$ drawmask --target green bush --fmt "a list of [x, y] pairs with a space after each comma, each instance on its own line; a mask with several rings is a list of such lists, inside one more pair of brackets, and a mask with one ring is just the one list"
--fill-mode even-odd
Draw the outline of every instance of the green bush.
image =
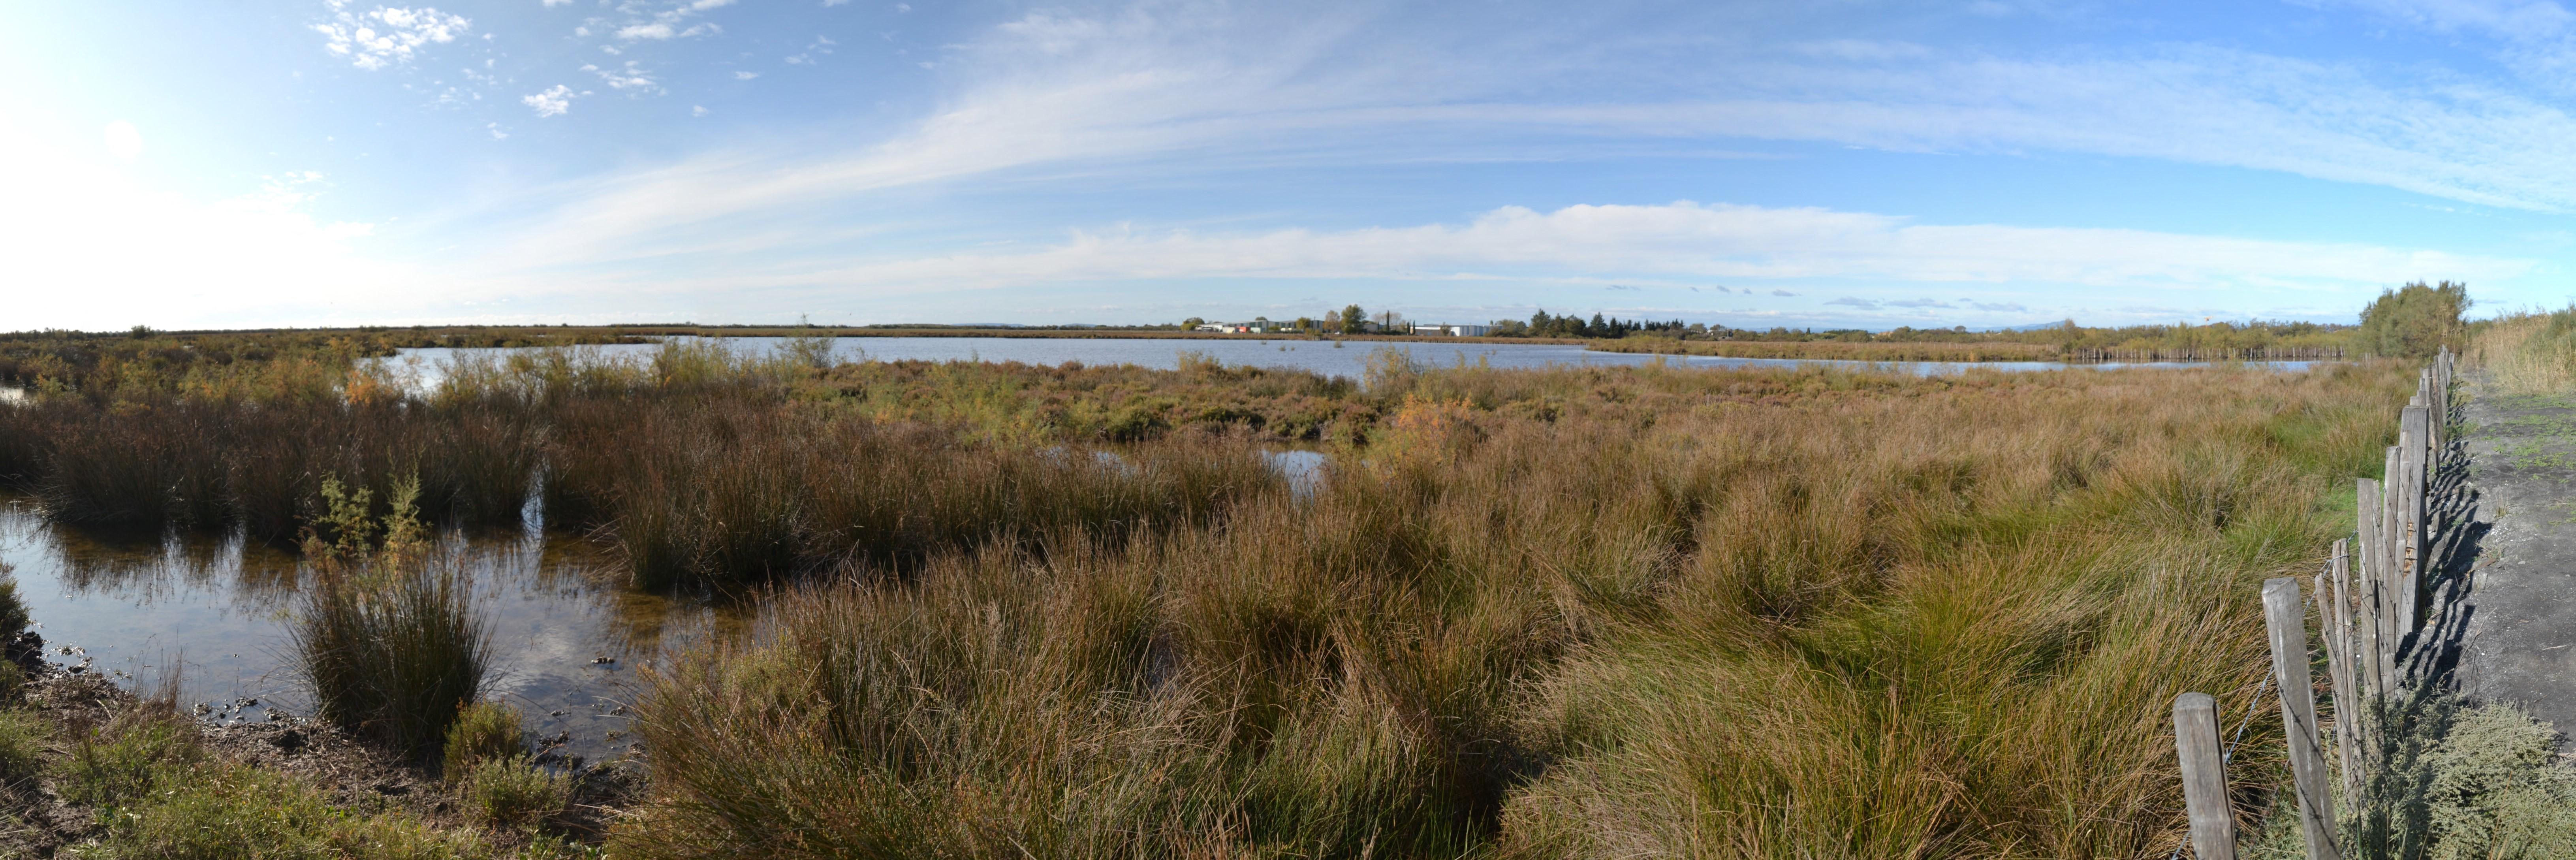
[[498, 826], [527, 827], [536, 825], [563, 812], [570, 802], [571, 788], [569, 778], [532, 767], [524, 755], [483, 760], [473, 765], [464, 782], [465, 805], [488, 823]]
[[451, 781], [458, 780], [470, 773], [475, 765], [486, 760], [523, 756], [528, 752], [522, 730], [521, 716], [517, 710], [505, 704], [488, 701], [479, 701], [462, 709], [455, 723], [448, 728], [444, 741], [442, 773]]
[[2465, 284], [2445, 281], [2434, 287], [2417, 282], [2384, 293], [2363, 310], [2355, 344], [2362, 353], [2383, 357], [2430, 358], [2445, 344], [2456, 350], [2462, 348], [2466, 330], [2461, 317], [2471, 304]]

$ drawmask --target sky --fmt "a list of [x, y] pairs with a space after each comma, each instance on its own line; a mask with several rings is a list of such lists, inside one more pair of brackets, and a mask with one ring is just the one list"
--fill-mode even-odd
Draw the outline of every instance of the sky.
[[1450, 324], [1564, 312], [1754, 327], [2109, 325], [2260, 318], [2350, 322], [2371, 296], [2409, 281], [2466, 281], [2480, 314], [2576, 303], [2576, 10], [2545, 0], [1587, 2], [879, 2], [875, 0], [452, 0], [433, 7], [360, 0], [95, 1], [0, 7], [0, 330], [610, 322], [1123, 324], [1314, 315], [1352, 303]]

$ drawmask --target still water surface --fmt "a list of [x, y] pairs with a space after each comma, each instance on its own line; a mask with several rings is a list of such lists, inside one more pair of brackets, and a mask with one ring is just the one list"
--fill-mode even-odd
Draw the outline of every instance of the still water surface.
[[[184, 699], [214, 721], [256, 721], [310, 713], [310, 698], [297, 682], [287, 627], [301, 589], [312, 581], [293, 553], [244, 539], [186, 535], [155, 541], [122, 541], [49, 523], [29, 499], [0, 499], [0, 570], [11, 570], [46, 643], [48, 662], [108, 675], [128, 684], [149, 683], [180, 666]], [[468, 571], [494, 632], [492, 693], [520, 708], [535, 736], [592, 762], [619, 759], [634, 747], [626, 710], [639, 694], [634, 672], [714, 633], [737, 633], [749, 626], [754, 609], [641, 593], [623, 586], [623, 574], [603, 548], [584, 539], [545, 531], [534, 509], [525, 531], [443, 535], [446, 552]], [[1266, 451], [1264, 456], [1300, 496], [1313, 493], [1329, 459], [1316, 451]]]
[[[2202, 366], [2190, 363], [1932, 362], [1888, 363], [1654, 355], [1589, 351], [1578, 345], [1541, 344], [1445, 343], [1434, 341], [1362, 341], [1124, 338], [846, 337], [835, 341], [835, 355], [844, 360], [1011, 361], [1052, 366], [1074, 361], [1090, 365], [1131, 364], [1154, 369], [1175, 369], [1186, 352], [1234, 366], [1255, 366], [1310, 371], [1329, 376], [1362, 378], [1368, 358], [1379, 351], [1397, 351], [1427, 367], [1482, 363], [1499, 368], [1642, 365], [1660, 358], [1670, 364], [1694, 368], [1795, 367], [1806, 364], [1853, 368], [1883, 367], [1925, 375], [1955, 374], [1978, 368], [2007, 371], [2041, 371], [2080, 367], [2100, 369]], [[417, 358], [424, 381], [435, 383], [438, 363], [455, 356], [500, 354], [510, 349], [402, 349], [402, 358]], [[730, 344], [762, 355], [771, 352], [784, 340], [779, 338], [723, 338]], [[658, 348], [647, 343], [596, 347], [604, 356], [642, 357]], [[2268, 362], [2260, 365], [2290, 371], [2308, 369], [2310, 362]]]
[[[47, 523], [32, 503], [12, 499], [0, 504], [0, 564], [12, 569], [53, 663], [102, 673], [127, 683], [155, 681], [178, 665], [186, 703], [207, 705], [209, 720], [268, 720], [271, 713], [309, 715], [311, 702], [295, 680], [286, 623], [309, 576], [292, 554], [252, 541], [181, 535], [159, 541], [121, 542]], [[446, 536], [447, 549], [471, 573], [479, 605], [493, 622], [493, 693], [519, 707], [538, 737], [562, 740], [564, 750], [595, 761], [622, 756], [632, 744], [623, 708], [635, 699], [634, 669], [720, 627], [739, 626], [743, 613], [628, 590], [594, 544], [533, 528], [524, 533]]]

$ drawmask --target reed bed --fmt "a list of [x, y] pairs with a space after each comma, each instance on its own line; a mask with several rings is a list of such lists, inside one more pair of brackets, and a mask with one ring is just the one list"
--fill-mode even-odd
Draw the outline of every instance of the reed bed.
[[[2171, 847], [2183, 828], [2165, 710], [2182, 689], [2251, 692], [2264, 667], [2256, 587], [2267, 576], [2309, 572], [2337, 528], [2335, 488], [2375, 466], [2405, 369], [2369, 364], [2288, 375], [2236, 369], [1914, 378], [1826, 372], [1408, 370], [1371, 386], [1388, 413], [1311, 498], [1253, 495], [1216, 522], [1111, 544], [1060, 537], [930, 557], [916, 576], [813, 583], [777, 599], [764, 634], [686, 654], [656, 676], [639, 712], [660, 798], [615, 834], [624, 856], [1813, 856], [2130, 857]], [[2279, 752], [2256, 741], [2234, 772], [2263, 774]]]
[[2549, 395], [2576, 391], [2576, 307], [2555, 312], [2510, 314], [2484, 323], [2464, 353], [2469, 362], [2487, 371], [2487, 383], [2503, 393], [2523, 395]]
[[1282, 482], [1246, 445], [1207, 443], [1113, 453], [1067, 447], [1002, 446], [972, 441], [947, 428], [893, 425], [777, 404], [735, 404], [724, 409], [689, 401], [641, 407], [600, 402], [560, 412], [547, 487], [548, 514], [567, 526], [591, 529], [621, 550], [636, 584], [646, 587], [753, 585], [827, 570], [907, 568], [935, 554], [1004, 539], [1039, 547], [1052, 539], [1120, 539], [1141, 531], [1204, 525], [1242, 499], [1281, 492]]
[[2055, 344], [1995, 342], [1895, 342], [1792, 341], [1725, 341], [1689, 340], [1637, 335], [1629, 338], [1588, 343], [1585, 348], [1593, 351], [1774, 359], [1892, 362], [1924, 362], [2061, 361], [2061, 350]]

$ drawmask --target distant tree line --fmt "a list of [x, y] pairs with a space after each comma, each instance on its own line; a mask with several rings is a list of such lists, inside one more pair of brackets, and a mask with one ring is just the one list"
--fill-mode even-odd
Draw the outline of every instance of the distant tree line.
[[1689, 327], [1678, 319], [1667, 321], [1633, 321], [1610, 318], [1596, 312], [1588, 321], [1576, 315], [1556, 316], [1540, 308], [1526, 322], [1518, 320], [1498, 320], [1491, 323], [1490, 336], [1510, 337], [1601, 338], [1612, 339], [1623, 338], [1636, 333], [1654, 333], [1677, 334], [1688, 331]]

